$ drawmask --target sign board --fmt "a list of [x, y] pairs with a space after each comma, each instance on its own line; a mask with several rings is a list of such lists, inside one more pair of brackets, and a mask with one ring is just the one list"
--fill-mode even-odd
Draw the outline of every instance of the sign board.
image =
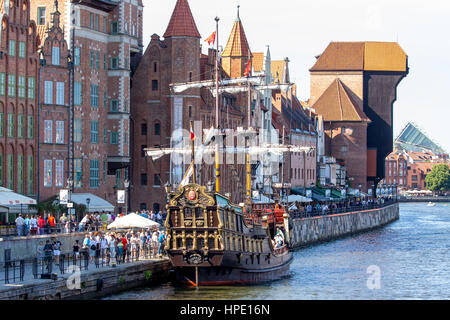
[[346, 189], [342, 189], [341, 192], [341, 197], [344, 198], [346, 197]]
[[306, 190], [306, 197], [311, 198], [312, 196], [312, 190]]
[[69, 211], [69, 214], [73, 215], [71, 214], [75, 215], [76, 213], [75, 209], [73, 208], [71, 208], [67, 211]]
[[124, 204], [125, 202], [125, 190], [118, 190], [117, 193], [117, 203]]
[[326, 197], [330, 197], [331, 195], [331, 191], [332, 190], [329, 189], [325, 190], [325, 195]]
[[73, 203], [67, 203], [67, 207], [69, 208], [73, 208]]
[[368, 189], [368, 195], [371, 196], [372, 196], [373, 190], [372, 189]]
[[60, 191], [59, 198], [60, 204], [67, 204], [68, 202], [69, 194], [69, 190], [65, 189], [61, 189]]

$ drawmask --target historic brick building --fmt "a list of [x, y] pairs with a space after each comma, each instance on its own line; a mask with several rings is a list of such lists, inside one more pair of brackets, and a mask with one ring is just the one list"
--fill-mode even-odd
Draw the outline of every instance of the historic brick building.
[[70, 142], [70, 88], [69, 49], [60, 23], [61, 13], [54, 7], [49, 28], [46, 32], [46, 37], [42, 44], [41, 51], [41, 66], [39, 76], [40, 99], [39, 108], [39, 166], [37, 178], [39, 185], [37, 201], [45, 200], [59, 194], [59, 190], [66, 187], [66, 181], [69, 176], [70, 158], [69, 154]]
[[[74, 193], [92, 193], [108, 201], [112, 204], [116, 204], [116, 190], [124, 188], [124, 180], [128, 178], [128, 173], [131, 162], [130, 145], [130, 99], [131, 75], [141, 56], [142, 50], [142, 18], [143, 10], [142, 1], [70, 0], [58, 1], [34, 0], [31, 13], [40, 26], [50, 22], [52, 9], [57, 6], [60, 13], [61, 27], [65, 34], [65, 38], [70, 49], [74, 68], [73, 80], [70, 84], [70, 104], [73, 108], [73, 119], [68, 126], [73, 129], [67, 138], [72, 146], [68, 148], [70, 160], [64, 177], [74, 177]], [[40, 176], [45, 179], [46, 171]]]
[[37, 166], [38, 139], [37, 123], [38, 107], [37, 98], [38, 94], [37, 87], [38, 80], [39, 58], [37, 50], [38, 42], [38, 32], [37, 27], [30, 17], [30, 0], [0, 0], [1, 29], [0, 38], [0, 184], [19, 193], [35, 197], [37, 190], [37, 182], [35, 173]]
[[[367, 185], [377, 184], [385, 175], [384, 165], [385, 157], [392, 151], [393, 139], [392, 121], [393, 117], [393, 104], [396, 99], [396, 89], [399, 83], [409, 72], [407, 56], [400, 46], [396, 43], [382, 42], [332, 42], [320, 56], [314, 66], [310, 69], [311, 83], [311, 91], [309, 105], [321, 112], [326, 112], [328, 102], [334, 107], [334, 111], [336, 117], [330, 121], [324, 117], [325, 126], [329, 126], [328, 135], [330, 142], [331, 156], [345, 160], [348, 171], [349, 179], [363, 186], [363, 190], [367, 191]], [[349, 105], [349, 109], [355, 115], [351, 123], [345, 123], [347, 115], [342, 107], [345, 103]], [[343, 129], [351, 128], [351, 134], [338, 134]], [[356, 167], [349, 164], [357, 158]], [[321, 100], [325, 93], [328, 97]], [[334, 97], [329, 95], [333, 92]]]

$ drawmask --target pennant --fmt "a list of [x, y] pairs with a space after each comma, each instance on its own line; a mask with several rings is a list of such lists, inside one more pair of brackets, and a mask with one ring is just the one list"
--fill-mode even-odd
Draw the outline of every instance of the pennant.
[[193, 170], [194, 162], [191, 162], [191, 163], [182, 180], [180, 183], [181, 188], [182, 187], [188, 184], [191, 176], [193, 175]]
[[247, 65], [247, 66], [244, 72], [244, 76], [249, 76], [249, 75], [251, 71], [251, 61], [249, 58]]
[[191, 122], [190, 127], [190, 137], [191, 141], [194, 141], [195, 139], [195, 135], [193, 131], [192, 124]]
[[211, 42], [214, 46], [216, 37], [216, 32], [214, 32], [205, 40], [203, 41], [208, 42], [208, 45], [211, 45]]

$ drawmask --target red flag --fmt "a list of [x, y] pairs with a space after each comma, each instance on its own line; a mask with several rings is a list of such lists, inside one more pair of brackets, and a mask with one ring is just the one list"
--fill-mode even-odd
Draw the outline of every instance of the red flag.
[[191, 141], [194, 141], [195, 140], [195, 136], [192, 128], [192, 122], [190, 125], [190, 135]]
[[247, 65], [247, 66], [244, 72], [244, 76], [248, 76], [251, 71], [251, 61], [249, 58]]
[[205, 40], [203, 41], [208, 42], [208, 45], [211, 45], [211, 42], [214, 46], [216, 37], [216, 32], [214, 32]]

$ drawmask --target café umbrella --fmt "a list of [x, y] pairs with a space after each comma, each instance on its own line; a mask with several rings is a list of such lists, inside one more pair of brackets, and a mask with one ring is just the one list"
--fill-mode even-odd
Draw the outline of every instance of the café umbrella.
[[36, 201], [33, 199], [14, 192], [12, 190], [2, 187], [0, 187], [0, 205], [4, 205], [8, 206], [15, 205], [27, 205], [36, 204]]
[[114, 222], [108, 225], [107, 229], [122, 229], [141, 228], [143, 229], [155, 227], [160, 227], [159, 223], [155, 222], [154, 221], [144, 217], [138, 215], [134, 213], [131, 213], [127, 215], [122, 217], [117, 217]]

